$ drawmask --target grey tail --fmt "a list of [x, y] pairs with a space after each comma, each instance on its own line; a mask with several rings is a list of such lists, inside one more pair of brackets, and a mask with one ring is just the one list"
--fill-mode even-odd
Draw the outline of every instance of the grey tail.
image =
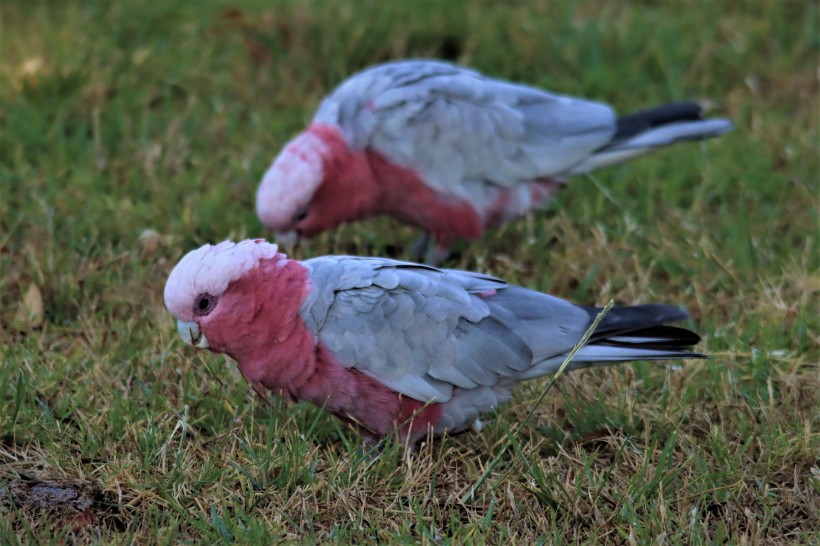
[[730, 131], [735, 127], [729, 119], [702, 119], [702, 108], [697, 103], [687, 102], [667, 104], [617, 118], [615, 133], [611, 141], [597, 151], [585, 161], [574, 168], [570, 174], [581, 174], [627, 161], [633, 158], [650, 152], [655, 149], [683, 141], [695, 141], [715, 137]]
[[[700, 342], [701, 338], [696, 333], [684, 328], [668, 326], [664, 323], [675, 322], [689, 319], [688, 314], [680, 309], [670, 305], [653, 304], [613, 308], [604, 317], [588, 343], [576, 354], [576, 362], [614, 362], [632, 360], [674, 359], [685, 358], [708, 358], [704, 354], [692, 352], [693, 346]], [[590, 314], [592, 320], [602, 309], [593, 307], [584, 307]]]

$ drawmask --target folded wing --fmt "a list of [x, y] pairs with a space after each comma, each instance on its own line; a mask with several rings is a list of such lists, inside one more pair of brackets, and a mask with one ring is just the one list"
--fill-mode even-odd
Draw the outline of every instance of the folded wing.
[[[537, 352], [560, 355], [571, 349], [589, 323], [589, 313], [563, 300], [528, 291], [540, 299], [529, 309], [522, 307], [513, 314], [492, 303], [494, 295], [513, 289], [501, 280], [474, 273], [438, 269], [389, 260], [351, 257], [325, 257], [303, 262], [310, 270], [311, 292], [300, 313], [308, 328], [315, 332], [318, 340], [345, 366], [355, 368], [409, 397], [422, 401], [446, 402], [451, 398], [454, 388], [472, 389], [481, 386], [494, 386], [501, 378], [520, 377], [539, 360], [534, 353], [529, 328], [515, 329], [528, 321], [526, 314], [531, 311], [539, 324]], [[549, 326], [544, 312], [553, 318]]]
[[350, 78], [325, 100], [313, 121], [341, 126], [348, 141], [360, 149], [371, 147], [391, 160], [421, 174], [427, 183], [442, 193], [479, 200], [483, 184], [509, 188], [535, 179], [567, 173], [611, 140], [616, 130], [615, 114], [604, 104], [548, 93], [534, 88], [488, 78], [473, 70], [437, 61], [419, 60], [395, 62], [373, 67]]

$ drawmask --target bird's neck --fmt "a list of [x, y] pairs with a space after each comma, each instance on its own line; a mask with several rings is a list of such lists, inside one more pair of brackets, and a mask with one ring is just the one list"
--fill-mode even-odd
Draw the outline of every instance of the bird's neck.
[[322, 184], [313, 197], [312, 206], [323, 211], [326, 220], [346, 221], [382, 213], [383, 191], [371, 167], [367, 153], [363, 150], [356, 149], [346, 141], [340, 129], [334, 125], [312, 124], [306, 131], [321, 139], [325, 147], [322, 168], [325, 176]]
[[314, 196], [312, 206], [323, 212], [306, 231], [316, 233], [334, 227], [340, 223], [385, 214], [391, 215], [434, 234], [439, 242], [447, 244], [456, 238], [475, 239], [481, 236], [482, 222], [480, 216], [470, 204], [463, 200], [440, 192], [424, 182], [420, 174], [407, 167], [395, 163], [374, 148], [356, 149], [346, 142], [339, 128], [331, 125], [312, 124], [308, 131], [322, 140], [328, 151], [323, 157], [324, 182]]
[[313, 339], [299, 316], [299, 310], [308, 293], [308, 270], [299, 262], [280, 254], [271, 259], [260, 261], [259, 265], [231, 284], [220, 298], [213, 317], [203, 329], [212, 350], [227, 354], [237, 361], [241, 372], [252, 383], [287, 383], [298, 380], [300, 375], [313, 373], [315, 362], [313, 355]]

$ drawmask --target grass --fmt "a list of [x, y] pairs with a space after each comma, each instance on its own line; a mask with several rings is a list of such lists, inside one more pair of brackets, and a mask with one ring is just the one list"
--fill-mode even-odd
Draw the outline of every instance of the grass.
[[[3, 3], [0, 7], [0, 334], [3, 364], [0, 368], [0, 533], [4, 543], [248, 543], [295, 542], [677, 544], [818, 544], [820, 528], [820, 413], [818, 409], [818, 174], [817, 4], [772, 2], [509, 3], [173, 2]], [[735, 121], [738, 130], [716, 141], [686, 145], [575, 181], [551, 209], [488, 234], [482, 241], [462, 248], [452, 266], [477, 269], [582, 303], [678, 301], [690, 311], [710, 361], [662, 365], [644, 363], [564, 374], [471, 499], [465, 497], [548, 382], [527, 383], [481, 433], [443, 439], [408, 455], [391, 445], [376, 459], [361, 452], [356, 436], [317, 409], [256, 399], [229, 360], [183, 347], [161, 300], [165, 277], [181, 254], [205, 242], [265, 235], [253, 212], [254, 190], [265, 168], [285, 141], [303, 127], [322, 96], [351, 72], [375, 62], [411, 56], [451, 57], [497, 76], [610, 102], [624, 112], [671, 100], [698, 99]], [[337, 252], [402, 256], [416, 233], [384, 218], [323, 234], [301, 251], [302, 257]]]

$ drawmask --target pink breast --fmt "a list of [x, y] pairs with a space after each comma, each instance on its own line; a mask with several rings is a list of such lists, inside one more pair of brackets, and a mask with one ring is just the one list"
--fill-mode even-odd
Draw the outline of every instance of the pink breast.
[[440, 245], [446, 246], [456, 239], [474, 240], [480, 238], [483, 232], [483, 223], [481, 217], [471, 204], [459, 198], [440, 193], [426, 184], [421, 177], [410, 169], [391, 162], [377, 151], [368, 150], [366, 155], [383, 194], [381, 204], [383, 211], [433, 234]]

